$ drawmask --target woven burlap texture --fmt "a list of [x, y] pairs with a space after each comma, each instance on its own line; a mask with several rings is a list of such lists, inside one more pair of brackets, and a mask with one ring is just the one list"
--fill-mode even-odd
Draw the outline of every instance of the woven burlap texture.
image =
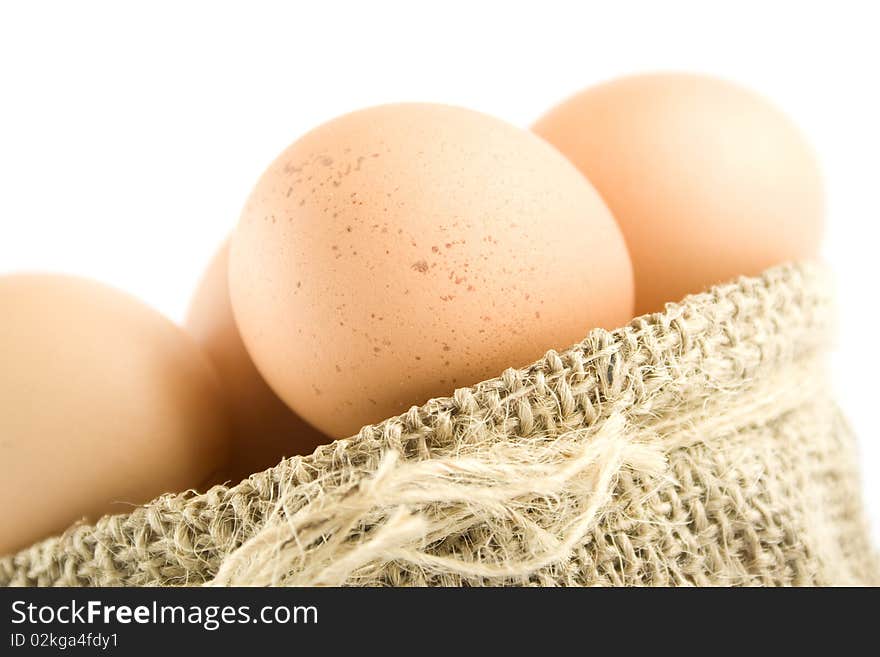
[[614, 333], [595, 329], [582, 343], [563, 353], [549, 352], [542, 360], [367, 428], [354, 437], [321, 447], [311, 456], [291, 458], [232, 487], [218, 486], [202, 494], [167, 495], [127, 515], [107, 517], [0, 560], [0, 583], [8, 585], [825, 585], [877, 584], [880, 572], [864, 520], [854, 442], [830, 395], [826, 363], [834, 316], [827, 271], [817, 264], [775, 267], [758, 278], [744, 278], [669, 306], [664, 313], [642, 317]]

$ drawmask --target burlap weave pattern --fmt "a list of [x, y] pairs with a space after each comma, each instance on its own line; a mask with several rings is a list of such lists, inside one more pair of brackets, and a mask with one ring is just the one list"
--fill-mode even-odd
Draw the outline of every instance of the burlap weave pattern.
[[825, 361], [831, 338], [833, 310], [826, 271], [815, 264], [777, 267], [756, 278], [743, 278], [670, 306], [665, 313], [642, 317], [616, 332], [594, 331], [579, 345], [563, 353], [549, 352], [542, 360], [363, 430], [356, 437], [324, 446], [311, 456], [288, 460], [233, 487], [218, 486], [203, 494], [167, 495], [125, 516], [105, 517], [93, 526], [82, 525], [0, 561], [0, 584], [31, 585], [353, 584], [358, 585], [607, 585], [880, 584], [880, 569], [865, 526], [853, 439], [830, 396]]

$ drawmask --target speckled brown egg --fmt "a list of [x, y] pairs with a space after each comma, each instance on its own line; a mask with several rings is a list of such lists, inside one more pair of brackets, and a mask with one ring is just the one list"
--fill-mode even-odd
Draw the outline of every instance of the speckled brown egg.
[[95, 282], [66, 276], [25, 274], [0, 277], [0, 503], [4, 509], [0, 532], [0, 555], [61, 530], [80, 518], [94, 520], [106, 513], [123, 513], [161, 494], [200, 486], [225, 464], [229, 433], [228, 416], [214, 370], [197, 345], [176, 325], [131, 297]]
[[824, 220], [822, 175], [811, 148], [795, 125], [766, 99], [733, 83], [705, 76], [682, 74], [653, 74], [625, 77], [589, 88], [552, 109], [534, 125], [534, 130], [564, 153], [594, 184], [620, 223], [632, 258], [636, 286], [636, 313], [660, 311], [668, 303], [740, 275], [756, 275], [773, 264], [817, 256]]
[[348, 114], [318, 127], [287, 148], [262, 176], [245, 206], [231, 246], [230, 283], [233, 308], [245, 343], [260, 371], [278, 395], [299, 414], [326, 433], [338, 437], [456, 389], [501, 374], [505, 368], [526, 365], [549, 350], [569, 347], [596, 327], [614, 328], [632, 318], [633, 296], [631, 265], [620, 230], [597, 192], [561, 154], [533, 134], [472, 110], [429, 104], [401, 104], [376, 107]]
[[207, 353], [215, 367], [232, 416], [233, 434], [229, 464], [218, 477], [235, 481], [276, 464], [284, 457], [310, 453], [320, 444], [329, 440], [294, 413], [274, 394], [257, 370], [245, 348], [234, 320], [229, 298], [228, 279], [228, 240], [220, 248], [210, 263], [193, 297], [184, 326]]

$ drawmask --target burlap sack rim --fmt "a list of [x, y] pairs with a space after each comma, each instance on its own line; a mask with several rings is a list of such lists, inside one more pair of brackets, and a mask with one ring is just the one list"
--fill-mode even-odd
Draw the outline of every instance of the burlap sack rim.
[[[69, 583], [183, 583], [213, 576], [249, 537], [247, 531], [238, 534], [218, 526], [220, 511], [240, 506], [222, 521], [251, 529], [260, 524], [260, 517], [295, 487], [303, 505], [309, 498], [308, 485], [330, 474], [375, 472], [382, 453], [397, 453], [405, 459], [421, 460], [456, 450], [456, 445], [483, 436], [485, 426], [517, 443], [538, 436], [561, 417], [569, 418], [573, 427], [596, 425], [609, 418], [615, 405], [624, 404], [631, 415], [660, 412], [662, 404], [686, 405], [686, 390], [667, 380], [652, 381], [652, 370], [674, 371], [693, 355], [691, 347], [702, 340], [713, 345], [709, 358], [729, 361], [710, 384], [720, 391], [732, 394], [742, 382], [780, 362], [786, 362], [825, 347], [833, 328], [828, 270], [812, 262], [772, 268], [759, 277], [744, 277], [668, 306], [665, 312], [642, 316], [617, 331], [593, 330], [584, 341], [561, 353], [551, 351], [527, 368], [507, 370], [499, 377], [456, 392], [450, 398], [435, 399], [400, 416], [363, 428], [357, 436], [319, 447], [312, 455], [291, 458], [232, 487], [220, 486], [201, 494], [194, 491], [162, 497], [128, 515], [105, 517], [93, 526], [81, 525], [20, 552], [0, 559], [0, 584]], [[559, 417], [537, 415], [529, 397], [534, 391], [550, 389], [561, 407]], [[163, 546], [171, 533], [176, 545], [190, 545], [164, 564]], [[141, 573], [123, 572], [133, 562]], [[677, 393], [665, 399], [667, 388]]]

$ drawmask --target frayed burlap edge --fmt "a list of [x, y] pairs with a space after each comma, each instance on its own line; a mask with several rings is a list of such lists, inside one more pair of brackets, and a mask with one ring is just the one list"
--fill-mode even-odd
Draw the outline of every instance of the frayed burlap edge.
[[355, 437], [324, 446], [309, 456], [292, 458], [235, 486], [163, 497], [127, 515], [102, 518], [95, 526], [82, 525], [0, 561], [0, 585], [488, 585], [875, 584], [879, 569], [864, 522], [852, 437], [829, 395], [825, 361], [833, 326], [828, 274], [820, 265], [781, 266], [692, 297], [613, 332], [597, 330], [565, 353], [550, 352], [540, 361], [364, 429]]

